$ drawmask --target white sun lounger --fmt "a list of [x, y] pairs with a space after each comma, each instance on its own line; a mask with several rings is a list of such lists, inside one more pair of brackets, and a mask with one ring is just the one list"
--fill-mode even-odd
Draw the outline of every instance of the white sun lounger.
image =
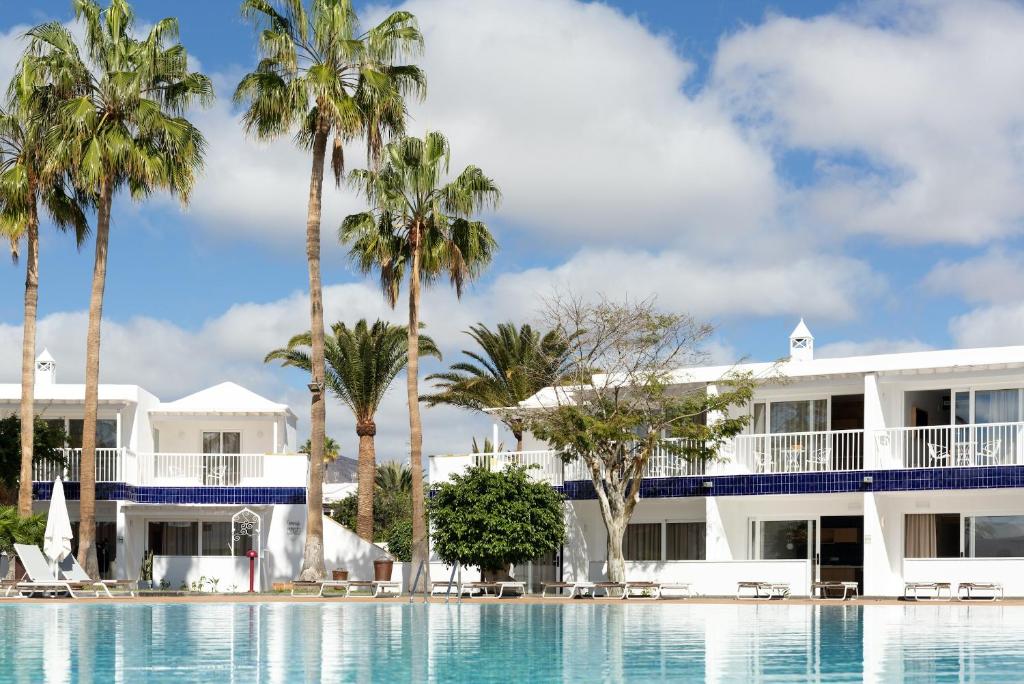
[[[945, 582], [906, 582], [904, 592], [904, 600], [948, 600], [952, 599], [951, 583]], [[930, 592], [930, 595], [922, 596], [921, 591]]]
[[[134, 597], [137, 584], [134, 580], [92, 580], [72, 554], [59, 563], [59, 571], [63, 578], [74, 585], [91, 586], [98, 590], [102, 589], [106, 596], [112, 598], [116, 595]], [[117, 594], [111, 593], [110, 588], [117, 590]]]
[[[575, 598], [585, 596], [593, 596], [594, 583], [587, 581], [579, 581], [577, 582], [562, 582], [542, 583], [541, 598]], [[568, 589], [569, 592], [567, 596], [562, 595], [562, 591]], [[550, 589], [558, 593], [548, 593]]]
[[[790, 595], [790, 587], [788, 583], [757, 581], [741, 581], [737, 583], [737, 588], [736, 599], [774, 599], [772, 598], [785, 599]], [[753, 594], [745, 595], [741, 594], [743, 590], [753, 590]]]
[[[958, 585], [957, 594], [957, 600], [971, 600], [973, 599], [994, 601], [1004, 599], [1004, 592], [1002, 584], [993, 582], [963, 582]], [[973, 592], [982, 592], [988, 594], [983, 596], [975, 597]]]
[[[349, 598], [353, 596], [352, 592], [364, 589], [370, 592], [370, 596], [377, 598], [387, 596], [400, 596], [402, 592], [402, 583], [398, 581], [367, 581], [345, 580], [326, 580], [322, 581], [294, 581], [292, 585], [291, 596], [313, 596], [324, 597], [326, 589], [335, 589], [339, 591], [345, 591], [341, 598]], [[317, 589], [315, 593], [304, 591], [300, 593], [299, 589]]]
[[81, 590], [85, 588], [80, 584], [58, 579], [54, 574], [50, 564], [37, 546], [30, 545], [14, 544], [15, 551], [25, 569], [28, 580], [23, 578], [17, 581], [7, 589], [8, 596], [12, 590], [21, 595], [30, 595], [37, 594], [57, 596], [59, 594], [66, 594], [73, 598], [80, 598], [75, 593], [73, 587]]

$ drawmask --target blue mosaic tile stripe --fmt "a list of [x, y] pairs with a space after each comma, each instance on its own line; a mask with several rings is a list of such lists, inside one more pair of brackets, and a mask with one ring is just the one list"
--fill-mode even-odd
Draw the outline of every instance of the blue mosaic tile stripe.
[[[1024, 488], [1024, 465], [977, 467], [802, 473], [734, 475], [726, 476], [699, 476], [645, 479], [641, 484], [641, 498], [674, 498], [716, 495], [724, 496], [800, 494], [938, 490], [988, 489], [993, 488]], [[596, 493], [590, 481], [568, 481], [560, 488], [566, 498], [572, 500], [596, 500]], [[873, 479], [868, 486], [863, 481], [867, 475]], [[712, 487], [705, 487], [704, 482], [712, 482]]]
[[[224, 504], [306, 504], [306, 490], [302, 487], [138, 487], [120, 483], [96, 483], [96, 500], [119, 500], [137, 503]], [[33, 497], [38, 500], [49, 500], [52, 493], [52, 482], [33, 482]], [[70, 482], [64, 484], [66, 499], [77, 500], [80, 496], [80, 483]]]

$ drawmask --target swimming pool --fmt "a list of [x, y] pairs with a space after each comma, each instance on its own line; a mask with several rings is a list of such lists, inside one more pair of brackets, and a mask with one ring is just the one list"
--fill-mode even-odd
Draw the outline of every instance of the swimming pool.
[[807, 681], [1010, 681], [1024, 677], [1024, 608], [993, 605], [872, 606], [611, 604], [540, 605], [519, 603], [444, 605], [338, 602], [319, 604], [140, 604], [0, 605], [0, 681], [292, 682], [296, 681], [381, 682], [428, 681], [480, 682], [499, 681]]

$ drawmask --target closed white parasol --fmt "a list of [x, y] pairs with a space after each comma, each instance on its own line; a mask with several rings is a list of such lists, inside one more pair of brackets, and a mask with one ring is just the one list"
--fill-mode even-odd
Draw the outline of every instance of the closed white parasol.
[[53, 486], [43, 544], [43, 552], [51, 561], [55, 567], [72, 552], [72, 530], [67, 508], [62, 480], [58, 477], [55, 481]]

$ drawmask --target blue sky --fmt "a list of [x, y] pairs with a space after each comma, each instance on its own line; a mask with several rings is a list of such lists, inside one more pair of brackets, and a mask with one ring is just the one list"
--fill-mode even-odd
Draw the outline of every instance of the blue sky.
[[[504, 188], [505, 202], [488, 220], [503, 246], [493, 267], [459, 305], [443, 290], [428, 296], [424, 318], [452, 361], [462, 345], [461, 330], [474, 321], [529, 320], [541, 295], [558, 287], [613, 296], [656, 296], [664, 307], [693, 312], [719, 326], [711, 351], [717, 361], [783, 356], [788, 332], [804, 315], [823, 354], [873, 353], [923, 348], [1018, 343], [1024, 333], [1024, 261], [1020, 249], [1024, 160], [1024, 7], [1012, 1], [747, 2], [620, 2], [589, 4], [566, 0], [410, 0], [426, 36], [427, 101], [413, 107], [412, 131], [438, 127], [451, 137], [456, 165], [478, 163]], [[115, 209], [105, 312], [103, 379], [144, 384], [166, 400], [228, 378], [305, 410], [299, 374], [262, 367], [262, 355], [304, 326], [306, 273], [302, 242], [308, 160], [285, 142], [262, 146], [243, 139], [230, 91], [254, 59], [252, 31], [238, 18], [236, 2], [174, 3], [140, 0], [134, 3], [141, 23], [160, 18], [173, 6], [181, 23], [183, 44], [217, 85], [219, 102], [194, 116], [210, 141], [207, 171], [188, 210], [163, 197], [138, 204], [122, 198]], [[47, 230], [42, 249], [40, 344], [55, 352], [63, 381], [80, 381], [92, 244], [78, 252], [67, 238]], [[328, 317], [350, 320], [363, 316], [403, 317], [384, 308], [372, 284], [351, 271], [333, 235], [341, 217], [362, 207], [350, 190], [328, 187], [323, 225]], [[51, 19], [71, 21], [70, 2], [46, 0], [6, 7], [0, 23], [0, 77], [9, 74], [25, 26]], [[4, 380], [16, 379], [24, 274], [20, 265], [0, 269], [0, 341], [9, 352], [0, 370]], [[487, 431], [486, 421], [442, 408], [428, 413], [427, 451], [455, 450]], [[405, 411], [397, 391], [381, 412], [383, 451], [402, 452]], [[350, 454], [356, 446], [345, 411], [334, 406], [328, 424]], [[376, 5], [360, 7], [367, 18], [384, 11]]]

